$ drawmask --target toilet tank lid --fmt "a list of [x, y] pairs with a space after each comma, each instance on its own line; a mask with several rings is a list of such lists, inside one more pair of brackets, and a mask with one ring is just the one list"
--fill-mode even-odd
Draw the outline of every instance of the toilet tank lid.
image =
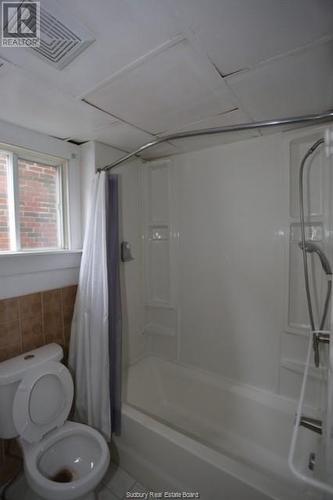
[[63, 357], [63, 351], [60, 345], [55, 343], [51, 343], [36, 349], [23, 353], [20, 355], [2, 362], [0, 362], [0, 386], [21, 380], [26, 371], [31, 368], [34, 368], [43, 363], [50, 361], [61, 361]]

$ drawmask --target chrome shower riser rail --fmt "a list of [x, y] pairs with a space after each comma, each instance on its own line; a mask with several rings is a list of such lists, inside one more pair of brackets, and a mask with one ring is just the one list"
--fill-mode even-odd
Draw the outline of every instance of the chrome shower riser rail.
[[333, 111], [323, 113], [278, 119], [231, 125], [227, 126], [180, 132], [164, 136], [145, 144], [132, 152], [125, 155], [119, 159], [104, 167], [97, 170], [98, 172], [111, 170], [135, 156], [155, 146], [168, 141], [194, 137], [213, 135], [251, 130], [261, 128], [261, 129], [287, 125], [295, 125], [299, 124], [308, 125], [328, 122], [333, 120]]
[[[314, 143], [307, 151], [302, 159], [299, 171], [299, 206], [300, 218], [301, 240], [300, 247], [302, 251], [303, 259], [304, 278], [306, 295], [310, 325], [312, 333], [315, 366], [318, 367], [320, 363], [320, 356], [319, 345], [322, 340], [323, 342], [323, 335], [320, 340], [319, 334], [324, 328], [328, 311], [332, 289], [332, 272], [330, 264], [324, 253], [311, 242], [306, 241], [305, 228], [304, 200], [303, 185], [303, 179], [305, 166], [307, 161], [314, 153], [325, 141], [321, 138]], [[320, 321], [319, 331], [316, 330], [311, 298], [309, 274], [307, 258], [307, 253], [309, 250], [312, 254], [314, 250], [318, 254], [324, 271], [328, 277], [327, 285], [327, 289], [324, 307]], [[329, 337], [327, 342], [324, 343], [329, 343]]]

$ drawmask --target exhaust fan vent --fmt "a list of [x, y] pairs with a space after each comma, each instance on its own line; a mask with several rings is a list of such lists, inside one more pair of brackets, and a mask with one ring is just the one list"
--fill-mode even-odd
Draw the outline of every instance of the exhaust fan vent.
[[70, 15], [60, 12], [58, 8], [55, 12], [55, 6], [49, 2], [44, 0], [40, 8], [40, 46], [29, 49], [28, 50], [41, 58], [55, 68], [60, 70], [67, 66], [72, 61], [90, 45], [95, 41], [91, 34]]

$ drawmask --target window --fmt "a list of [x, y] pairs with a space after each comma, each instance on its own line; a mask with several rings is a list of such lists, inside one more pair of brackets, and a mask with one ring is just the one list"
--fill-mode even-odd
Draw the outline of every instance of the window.
[[16, 148], [10, 152], [0, 148], [0, 252], [17, 251], [66, 249], [66, 236], [64, 187], [66, 162], [61, 159], [46, 157]]
[[9, 225], [8, 200], [8, 190], [7, 188], [9, 156], [7, 153], [0, 151], [0, 251], [6, 251], [10, 250]]

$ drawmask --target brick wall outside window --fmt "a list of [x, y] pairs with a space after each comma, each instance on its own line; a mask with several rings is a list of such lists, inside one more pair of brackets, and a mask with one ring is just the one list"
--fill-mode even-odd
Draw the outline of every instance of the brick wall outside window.
[[9, 233], [8, 216], [8, 207], [7, 184], [7, 165], [8, 159], [7, 154], [0, 151], [0, 251], [5, 251], [10, 249]]
[[57, 167], [31, 162], [26, 160], [18, 159], [19, 195], [20, 228], [21, 248], [25, 249], [30, 248], [54, 248], [58, 247], [58, 226], [57, 203]]

